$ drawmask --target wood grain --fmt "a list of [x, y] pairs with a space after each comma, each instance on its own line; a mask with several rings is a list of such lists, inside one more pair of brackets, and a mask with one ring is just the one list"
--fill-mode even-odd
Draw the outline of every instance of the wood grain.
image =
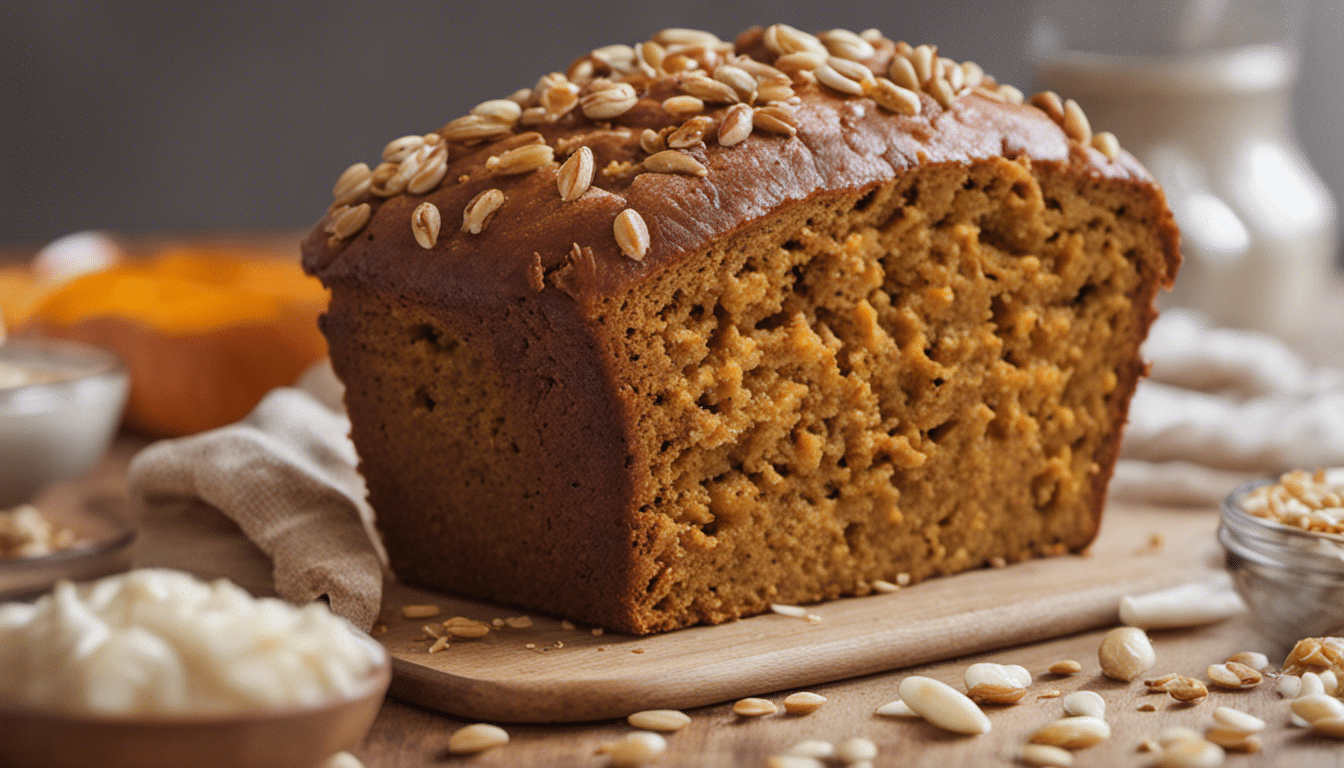
[[[390, 630], [379, 638], [394, 656], [394, 697], [453, 715], [504, 722], [569, 722], [619, 717], [646, 708], [691, 708], [757, 694], [829, 682], [1081, 632], [1115, 623], [1120, 596], [1213, 576], [1221, 567], [1221, 551], [1214, 540], [1215, 517], [1117, 505], [1109, 510], [1105, 529], [1088, 556], [1068, 556], [1029, 561], [1002, 569], [983, 569], [931, 580], [894, 593], [833, 601], [810, 608], [822, 621], [769, 614], [719, 626], [695, 628], [646, 637], [606, 634], [596, 638], [585, 628], [564, 630], [556, 620], [537, 617], [529, 630], [502, 628], [479, 640], [455, 640], [443, 652], [427, 653], [431, 641], [421, 627], [457, 615], [488, 622], [517, 612], [395, 585], [385, 591], [383, 619]], [[403, 619], [402, 604], [438, 604], [444, 613], [432, 621]], [[1163, 547], [1149, 547], [1150, 536], [1161, 531]]]

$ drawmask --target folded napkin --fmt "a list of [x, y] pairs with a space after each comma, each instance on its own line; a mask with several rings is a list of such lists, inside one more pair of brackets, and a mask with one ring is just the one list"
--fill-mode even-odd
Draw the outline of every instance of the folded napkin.
[[1236, 484], [1288, 469], [1344, 465], [1344, 371], [1312, 367], [1279, 339], [1262, 333], [1212, 327], [1201, 314], [1174, 308], [1163, 313], [1155, 323], [1142, 352], [1152, 365], [1149, 379], [1141, 382], [1133, 399], [1121, 455], [1111, 487], [1112, 497], [1166, 503], [1206, 505], [1219, 502]]
[[[271, 560], [275, 594], [299, 605], [326, 595], [332, 610], [367, 631], [378, 617], [386, 558], [372, 526], [373, 514], [366, 501], [364, 484], [355, 469], [357, 458], [349, 437], [349, 419], [322, 403], [319, 384], [308, 387], [274, 389], [242, 422], [193, 436], [153, 443], [135, 457], [127, 474], [131, 495], [143, 505], [146, 527], [171, 526], [187, 533], [187, 541], [220, 541], [220, 536], [191, 536], [203, 526], [218, 530], [219, 522], [210, 517], [222, 512]], [[192, 566], [191, 552], [162, 554], [177, 561], [136, 564]], [[223, 556], [243, 572], [252, 567], [245, 552]]]
[[[275, 593], [300, 605], [325, 594], [334, 610], [367, 630], [377, 618], [386, 561], [373, 528], [346, 416], [339, 412], [340, 389], [328, 368], [306, 377], [301, 387], [274, 390], [240, 423], [195, 436], [155, 443], [139, 453], [128, 475], [132, 494], [141, 500], [150, 526], [173, 526], [178, 562], [145, 564], [191, 566], [190, 528], [213, 527], [214, 534], [197, 537], [198, 547], [219, 547], [221, 525], [236, 525], [270, 560]], [[1111, 488], [1112, 497], [1168, 504], [1213, 505], [1241, 482], [1288, 468], [1344, 465], [1344, 372], [1312, 368], [1282, 342], [1262, 334], [1214, 328], [1196, 313], [1171, 309], [1157, 321], [1143, 352], [1153, 363], [1151, 378], [1141, 383], [1133, 401], [1122, 455]], [[241, 552], [231, 558], [231, 576], [252, 570], [255, 588], [264, 559]]]

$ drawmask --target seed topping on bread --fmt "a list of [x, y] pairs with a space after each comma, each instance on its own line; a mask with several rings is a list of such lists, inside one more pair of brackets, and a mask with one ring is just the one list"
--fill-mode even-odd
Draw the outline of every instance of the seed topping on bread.
[[[482, 145], [510, 140], [484, 158], [484, 175], [521, 178], [533, 173], [555, 174], [557, 195], [567, 203], [576, 201], [594, 185], [597, 160], [581, 135], [565, 135], [584, 128], [629, 134], [638, 153], [631, 158], [604, 159], [598, 185], [616, 190], [647, 173], [702, 180], [714, 171], [707, 145], [725, 152], [750, 140], [787, 141], [797, 136], [803, 97], [866, 101], [897, 118], [919, 118], [935, 105], [944, 112], [969, 95], [1021, 105], [1023, 93], [986, 75], [979, 65], [940, 56], [937, 47], [890, 40], [874, 28], [858, 33], [837, 28], [814, 35], [781, 23], [747, 30], [730, 43], [707, 31], [671, 28], [638, 45], [605, 45], [576, 60], [563, 72], [552, 72], [506, 98], [485, 101], [431, 134], [401, 136], [388, 144], [376, 169], [359, 162], [344, 170], [333, 189], [334, 201], [324, 226], [335, 248], [363, 229], [383, 201], [405, 195], [428, 195], [443, 187], [450, 161], [475, 155]], [[1073, 142], [1113, 162], [1120, 153], [1113, 133], [1094, 133], [1079, 104], [1048, 91], [1033, 96], [1030, 103], [1045, 112]], [[639, 261], [650, 246], [650, 228], [637, 211], [624, 207], [611, 227], [622, 254]], [[481, 191], [465, 208], [462, 236], [479, 235], [506, 200], [509, 180], [501, 179], [500, 187]], [[441, 242], [437, 232], [431, 237], [423, 208], [413, 207], [419, 220], [411, 225], [418, 244], [431, 251]], [[468, 172], [454, 175], [460, 184], [482, 176]], [[518, 131], [536, 129], [538, 133], [519, 143]]]

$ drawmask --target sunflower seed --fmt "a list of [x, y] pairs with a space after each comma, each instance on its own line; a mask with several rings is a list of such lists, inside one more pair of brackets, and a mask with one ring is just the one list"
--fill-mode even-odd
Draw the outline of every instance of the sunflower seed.
[[774, 703], [766, 699], [752, 697], [739, 700], [732, 706], [732, 711], [740, 717], [755, 717], [769, 715], [776, 713], [778, 709]]
[[471, 114], [486, 118], [510, 125], [517, 121], [521, 114], [523, 108], [517, 103], [508, 99], [496, 99], [480, 103], [471, 110]]
[[1074, 660], [1068, 659], [1053, 663], [1048, 669], [1051, 674], [1060, 675], [1074, 675], [1082, 672], [1082, 665]]
[[1022, 747], [1020, 754], [1021, 760], [1029, 765], [1047, 768], [1066, 768], [1073, 765], [1073, 757], [1072, 753], [1062, 748], [1045, 744], [1027, 744]]
[[362, 229], [368, 222], [371, 215], [371, 206], [367, 203], [363, 203], [356, 206], [345, 205], [338, 208], [333, 212], [325, 229], [330, 234], [339, 241], [350, 237]]
[[1052, 91], [1043, 91], [1035, 94], [1030, 98], [1030, 103], [1045, 112], [1051, 119], [1057, 123], [1062, 123], [1064, 115], [1064, 107], [1063, 103], [1057, 94]]
[[750, 102], [755, 99], [757, 91], [757, 81], [751, 74], [737, 66], [729, 65], [721, 65], [714, 70], [713, 77], [716, 81], [726, 84], [735, 92], [740, 101]]
[[796, 692], [786, 697], [783, 702], [786, 713], [799, 716], [810, 714], [818, 710], [826, 701], [826, 697], [810, 692]]
[[671, 115], [678, 116], [697, 114], [704, 111], [705, 107], [704, 101], [694, 96], [686, 95], [672, 96], [662, 102], [663, 109]]
[[613, 227], [616, 241], [622, 252], [629, 258], [636, 261], [642, 261], [650, 246], [650, 237], [647, 225], [641, 215], [633, 209], [625, 209], [619, 213], [615, 219]]
[[903, 700], [898, 699], [880, 706], [875, 711], [876, 715], [891, 717], [919, 717], [920, 715], [908, 706]]
[[820, 760], [824, 760], [835, 756], [836, 748], [832, 743], [819, 740], [805, 740], [790, 747], [784, 754], [789, 756], [808, 757]]
[[372, 172], [366, 163], [355, 163], [344, 170], [333, 186], [333, 195], [336, 205], [343, 205], [351, 202], [361, 196], [368, 190], [372, 176]]
[[1200, 737], [1176, 741], [1164, 747], [1158, 757], [1157, 768], [1215, 768], [1223, 763], [1225, 754], [1222, 748]]
[[1220, 706], [1213, 711], [1213, 720], [1222, 727], [1245, 734], [1250, 734], [1262, 731], [1266, 726], [1265, 721], [1248, 713], [1230, 707]]
[[740, 143], [751, 135], [753, 123], [753, 113], [752, 108], [744, 104], [738, 104], [729, 108], [725, 113], [718, 132], [718, 143], [722, 146], [733, 146]]
[[567, 202], [576, 200], [586, 192], [591, 184], [595, 168], [595, 164], [592, 151], [586, 146], [582, 146], [575, 152], [562, 164], [557, 173], [557, 186], [561, 199]]
[[1035, 731], [1028, 739], [1033, 743], [1040, 743], [1070, 749], [1079, 749], [1092, 746], [1110, 737], [1111, 733], [1109, 725], [1101, 718], [1090, 716], [1072, 716], [1062, 718]]
[[937, 53], [937, 47], [928, 45], [921, 45], [914, 48], [909, 57], [917, 78], [918, 83], [922, 85], [929, 82], [936, 75]]
[[696, 75], [683, 82], [680, 87], [683, 92], [709, 103], [736, 103], [740, 100], [736, 91], [733, 87], [725, 83], [700, 75]]
[[1091, 144], [1092, 133], [1088, 119], [1079, 105], [1073, 99], [1065, 100], [1062, 126], [1066, 134], [1071, 138], [1085, 145]]
[[990, 732], [991, 725], [987, 717], [969, 698], [942, 682], [924, 676], [910, 676], [901, 681], [899, 688], [901, 699], [914, 711], [932, 724], [949, 731], [966, 734], [976, 734]]
[[1263, 677], [1260, 672], [1238, 662], [1225, 662], [1222, 664], [1210, 665], [1207, 670], [1207, 675], [1212, 682], [1222, 687], [1232, 689], [1242, 689], [1252, 687], [1262, 682]]
[[797, 134], [797, 119], [792, 110], [780, 105], [772, 105], [758, 108], [753, 113], [753, 127], [769, 132], [790, 136]]
[[707, 175], [707, 169], [700, 161], [688, 154], [677, 150], [667, 150], [648, 156], [643, 162], [644, 167], [650, 171], [658, 173], [679, 173], [703, 177]]
[[488, 749], [505, 745], [509, 740], [508, 733], [497, 726], [481, 723], [477, 723], [460, 728], [450, 736], [448, 743], [448, 752], [454, 754], [469, 754], [482, 752]]
[[1108, 677], [1130, 683], [1156, 664], [1156, 655], [1151, 643], [1144, 631], [1133, 627], [1119, 627], [1108, 632], [1104, 637], [1099, 648], [1099, 659], [1102, 672]]
[[594, 121], [609, 120], [624, 114], [638, 102], [638, 95], [632, 86], [626, 83], [612, 83], [590, 91], [580, 99], [580, 107], [585, 116]]
[[485, 166], [486, 170], [501, 175], [512, 175], [530, 172], [550, 164], [554, 161], [554, 149], [547, 144], [529, 144], [517, 147], [487, 159]]
[[880, 77], [863, 82], [863, 91], [865, 95], [872, 99], [880, 106], [888, 111], [907, 116], [914, 116], [920, 113], [922, 106], [917, 93], [897, 85], [887, 78]]
[[1302, 718], [1309, 723], [1323, 719], [1344, 717], [1344, 702], [1323, 693], [1316, 693], [1297, 698], [1291, 701], [1290, 706], [1292, 713]]
[[872, 44], [861, 36], [845, 29], [835, 29], [819, 34], [819, 39], [831, 55], [850, 60], [862, 60], [874, 56], [876, 52]]
[[633, 727], [651, 731], [672, 732], [679, 730], [691, 722], [691, 718], [680, 710], [662, 709], [658, 710], [647, 710], [634, 713], [627, 717], [627, 722]]
[[506, 200], [505, 195], [501, 190], [492, 188], [482, 191], [472, 198], [464, 208], [463, 223], [462, 228], [463, 232], [471, 234], [480, 234]]
[[665, 141], [667, 146], [674, 149], [681, 149], [693, 147], [703, 144], [704, 138], [714, 126], [713, 120], [707, 116], [698, 116], [691, 119], [667, 135]]
[[1079, 690], [1065, 695], [1062, 702], [1064, 712], [1071, 716], [1089, 716], [1099, 718], [1104, 718], [1106, 706], [1105, 701], [1099, 694], [1093, 691]]
[[411, 225], [414, 238], [423, 249], [430, 249], [436, 244], [441, 225], [440, 211], [432, 202], [423, 202], [414, 211], [411, 218]]
[[393, 140], [386, 145], [382, 152], [382, 157], [385, 161], [400, 162], [412, 153], [424, 146], [425, 142], [423, 135], [406, 135]]
[[855, 737], [846, 740], [836, 745], [835, 756], [844, 763], [851, 764], [863, 761], [871, 761], [875, 759], [878, 753], [878, 749], [874, 742], [868, 739], [860, 737]]
[[609, 765], [613, 768], [634, 768], [648, 764], [666, 751], [666, 740], [659, 734], [646, 731], [639, 731], [629, 734], [612, 746], [608, 754]]

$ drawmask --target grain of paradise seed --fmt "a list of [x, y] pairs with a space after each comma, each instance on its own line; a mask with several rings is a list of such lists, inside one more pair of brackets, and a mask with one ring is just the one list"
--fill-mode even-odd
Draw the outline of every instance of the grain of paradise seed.
[[819, 82], [827, 87], [839, 92], [851, 95], [862, 95], [863, 88], [861, 83], [844, 76], [828, 64], [823, 64], [814, 70], [814, 74]]
[[372, 171], [367, 164], [361, 162], [353, 164], [344, 170], [335, 182], [332, 192], [335, 201], [339, 204], [346, 204], [367, 190], [372, 175]]
[[669, 148], [678, 149], [689, 148], [703, 144], [705, 136], [714, 128], [714, 120], [707, 116], [702, 115], [692, 118], [668, 134], [664, 141]]
[[1072, 716], [1062, 718], [1039, 729], [1030, 736], [1029, 741], [1070, 749], [1080, 749], [1092, 746], [1110, 737], [1111, 733], [1109, 725], [1101, 718], [1089, 716]]
[[1074, 675], [1082, 672], [1082, 665], [1078, 661], [1070, 659], [1054, 662], [1048, 669], [1051, 674], [1060, 675]]
[[1119, 155], [1120, 146], [1114, 134], [1110, 132], [1102, 131], [1092, 136], [1091, 145], [1105, 156], [1109, 160], [1114, 161]]
[[736, 715], [743, 717], [756, 717], [774, 714], [779, 710], [773, 702], [766, 699], [750, 697], [739, 700], [733, 705], [732, 710]]
[[510, 99], [495, 99], [480, 103], [471, 110], [471, 114], [495, 120], [499, 122], [511, 125], [517, 121], [521, 115], [522, 109], [519, 103]]
[[1225, 754], [1222, 748], [1200, 737], [1198, 738], [1180, 740], [1165, 746], [1159, 754], [1156, 764], [1158, 768], [1215, 768], [1223, 763]]
[[792, 110], [779, 105], [772, 105], [756, 108], [753, 114], [753, 127], [767, 132], [790, 136], [794, 136], [797, 132], [797, 119]]
[[613, 768], [636, 768], [650, 763], [666, 751], [666, 740], [659, 734], [646, 731], [638, 731], [628, 734], [614, 744], [608, 752], [609, 764]]
[[718, 143], [722, 146], [735, 146], [748, 138], [752, 132], [753, 122], [753, 112], [750, 106], [743, 104], [736, 104], [729, 108], [725, 113], [718, 132]]
[[495, 725], [481, 723], [477, 723], [460, 728], [450, 736], [448, 743], [448, 752], [454, 754], [474, 754], [496, 747], [502, 746], [508, 743], [509, 737], [507, 732]]
[[898, 699], [880, 706], [876, 709], [874, 714], [889, 717], [919, 717], [920, 715], [908, 706], [903, 700]]
[[1047, 768], [1066, 768], [1073, 765], [1074, 758], [1072, 753], [1062, 748], [1045, 744], [1027, 744], [1022, 747], [1020, 754], [1021, 760], [1029, 765]]
[[488, 158], [485, 165], [486, 170], [501, 175], [513, 175], [531, 172], [550, 164], [554, 161], [554, 149], [547, 144], [528, 144], [505, 151], [499, 155]]
[[913, 65], [909, 59], [898, 55], [893, 58], [888, 71], [888, 76], [893, 83], [908, 90], [919, 91], [921, 83]]
[[681, 711], [669, 709], [662, 709], [658, 710], [647, 710], [634, 713], [627, 717], [627, 721], [631, 726], [645, 730], [663, 732], [674, 732], [683, 728], [691, 722], [691, 718]]
[[1156, 664], [1156, 655], [1151, 642], [1143, 630], [1132, 627], [1118, 627], [1107, 633], [1101, 642], [1098, 653], [1101, 670], [1108, 677], [1130, 683]]
[[414, 238], [421, 247], [425, 249], [433, 248], [437, 241], [441, 225], [441, 216], [438, 208], [432, 202], [422, 202], [414, 211], [411, 218], [411, 225]]
[[1238, 662], [1226, 662], [1222, 664], [1210, 665], [1207, 670], [1207, 675], [1212, 682], [1221, 687], [1237, 690], [1255, 686], [1262, 682], [1263, 677], [1260, 672]]
[[505, 194], [501, 190], [492, 188], [482, 191], [472, 198], [464, 208], [462, 231], [466, 233], [473, 234], [480, 234], [506, 200]]
[[891, 112], [907, 116], [915, 116], [921, 113], [922, 105], [916, 92], [900, 86], [886, 78], [876, 78], [863, 82], [863, 93], [874, 101], [881, 107]]
[[333, 212], [325, 229], [330, 234], [339, 241], [350, 237], [362, 229], [369, 221], [371, 214], [371, 207], [367, 202], [356, 206], [345, 205], [338, 208]]
[[799, 716], [808, 715], [818, 710], [826, 701], [826, 697], [810, 692], [796, 692], [786, 697], [783, 702], [786, 713]]
[[1065, 713], [1071, 716], [1089, 716], [1099, 718], [1104, 718], [1106, 706], [1105, 701], [1101, 695], [1093, 691], [1079, 690], [1067, 694], [1063, 699], [1062, 705]]
[[945, 730], [965, 734], [988, 733], [991, 729], [990, 721], [974, 702], [963, 694], [942, 682], [924, 676], [910, 676], [901, 681], [899, 688], [901, 700], [927, 721]]
[[702, 75], [695, 75], [681, 83], [680, 88], [684, 93], [698, 98], [707, 103], [736, 103], [741, 100], [733, 87], [727, 84]]
[[836, 747], [836, 757], [846, 764], [852, 765], [856, 763], [874, 760], [879, 752], [875, 743], [866, 738], [858, 737], [853, 737], [839, 743]]
[[582, 146], [562, 164], [557, 173], [557, 186], [561, 199], [567, 202], [574, 201], [584, 194], [590, 187], [595, 169], [594, 155], [588, 146]]
[[704, 111], [705, 107], [704, 101], [694, 96], [686, 95], [677, 95], [665, 99], [662, 103], [663, 110], [674, 116], [684, 116], [698, 114]]
[[651, 243], [648, 228], [642, 216], [633, 209], [625, 209], [616, 216], [613, 226], [616, 242], [626, 257], [636, 261], [642, 261], [647, 253]]
[[1076, 101], [1070, 99], [1065, 101], [1062, 126], [1066, 134], [1071, 138], [1085, 145], [1090, 145], [1092, 137], [1092, 131], [1087, 117]]
[[817, 36], [829, 52], [833, 56], [856, 61], [866, 59], [875, 55], [875, 50], [872, 44], [860, 35], [846, 29], [832, 29]]
[[714, 79], [727, 85], [733, 89], [740, 100], [749, 103], [756, 98], [758, 85], [756, 79], [744, 69], [733, 65], [725, 64], [716, 68], [713, 73]]

